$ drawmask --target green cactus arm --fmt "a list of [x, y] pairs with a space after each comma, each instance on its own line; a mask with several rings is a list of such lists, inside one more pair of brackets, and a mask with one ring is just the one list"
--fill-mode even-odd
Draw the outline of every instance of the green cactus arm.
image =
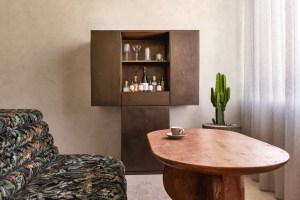
[[229, 100], [230, 98], [230, 87], [228, 87], [227, 90], [227, 97], [226, 100], [227, 98], [226, 104]]
[[219, 72], [216, 76], [216, 83], [215, 92], [218, 93], [219, 93], [221, 88], [220, 87], [220, 74]]
[[228, 101], [228, 92], [226, 88], [224, 95], [224, 103], [225, 105]]
[[225, 93], [226, 87], [226, 77], [223, 73], [222, 75], [222, 85], [223, 87], [222, 89]]
[[215, 108], [216, 105], [216, 99], [214, 89], [212, 86], [211, 91], [211, 102]]

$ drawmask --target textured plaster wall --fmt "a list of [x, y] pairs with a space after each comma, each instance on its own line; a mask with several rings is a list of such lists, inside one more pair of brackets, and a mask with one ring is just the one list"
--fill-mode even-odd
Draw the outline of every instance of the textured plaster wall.
[[202, 123], [211, 121], [214, 111], [210, 103], [209, 91], [214, 82], [216, 72], [220, 71], [228, 75], [228, 83], [232, 89], [232, 98], [228, 106], [227, 114], [227, 122], [240, 122], [242, 60], [241, 55], [241, 34], [242, 0], [183, 0], [179, 1], [165, 0], [140, 1], [136, 0], [50, 0], [28, 0], [24, 1], [16, 0], [0, 0], [0, 108], [36, 108], [42, 110], [61, 153], [98, 153], [120, 157], [121, 138], [120, 113], [120, 108], [114, 107], [91, 107], [90, 87], [90, 29], [104, 30], [119, 29], [123, 30], [196, 29], [200, 31], [200, 106], [192, 106], [172, 107], [171, 112], [171, 125], [181, 125], [187, 127], [200, 127]]

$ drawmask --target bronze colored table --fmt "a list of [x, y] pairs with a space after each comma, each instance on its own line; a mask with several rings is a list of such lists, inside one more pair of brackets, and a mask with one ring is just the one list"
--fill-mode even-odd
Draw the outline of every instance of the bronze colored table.
[[176, 140], [167, 138], [166, 133], [170, 132], [170, 129], [149, 132], [147, 136], [153, 153], [159, 160], [165, 164], [163, 175], [163, 181], [165, 189], [169, 196], [174, 200], [244, 200], [245, 196], [243, 175], [268, 172], [281, 167], [289, 160], [289, 155], [286, 151], [266, 143], [238, 133], [234, 132], [210, 129], [185, 129], [186, 137]]

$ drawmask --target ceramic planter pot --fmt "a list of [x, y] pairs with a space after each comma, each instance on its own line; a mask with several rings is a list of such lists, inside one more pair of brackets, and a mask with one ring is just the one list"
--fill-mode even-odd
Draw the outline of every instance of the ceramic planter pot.
[[202, 128], [211, 129], [216, 129], [223, 130], [232, 131], [236, 132], [241, 133], [241, 126], [237, 124], [232, 124], [220, 125], [216, 125], [212, 123], [206, 123], [202, 125]]

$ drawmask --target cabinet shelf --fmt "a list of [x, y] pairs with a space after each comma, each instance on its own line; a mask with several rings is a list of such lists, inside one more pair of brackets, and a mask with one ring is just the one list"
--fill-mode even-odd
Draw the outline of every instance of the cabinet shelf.
[[150, 63], [148, 64], [153, 63], [169, 63], [169, 61], [165, 60], [160, 61], [154, 60], [147, 61], [143, 60], [130, 60], [126, 61], [124, 60], [121, 62], [126, 64], [127, 63], [147, 63], [145, 64]]
[[170, 104], [169, 101], [169, 91], [165, 91], [163, 92], [123, 92], [121, 93], [122, 99], [122, 105], [125, 106], [139, 106], [143, 105], [152, 106], [160, 106], [165, 105], [165, 106]]

